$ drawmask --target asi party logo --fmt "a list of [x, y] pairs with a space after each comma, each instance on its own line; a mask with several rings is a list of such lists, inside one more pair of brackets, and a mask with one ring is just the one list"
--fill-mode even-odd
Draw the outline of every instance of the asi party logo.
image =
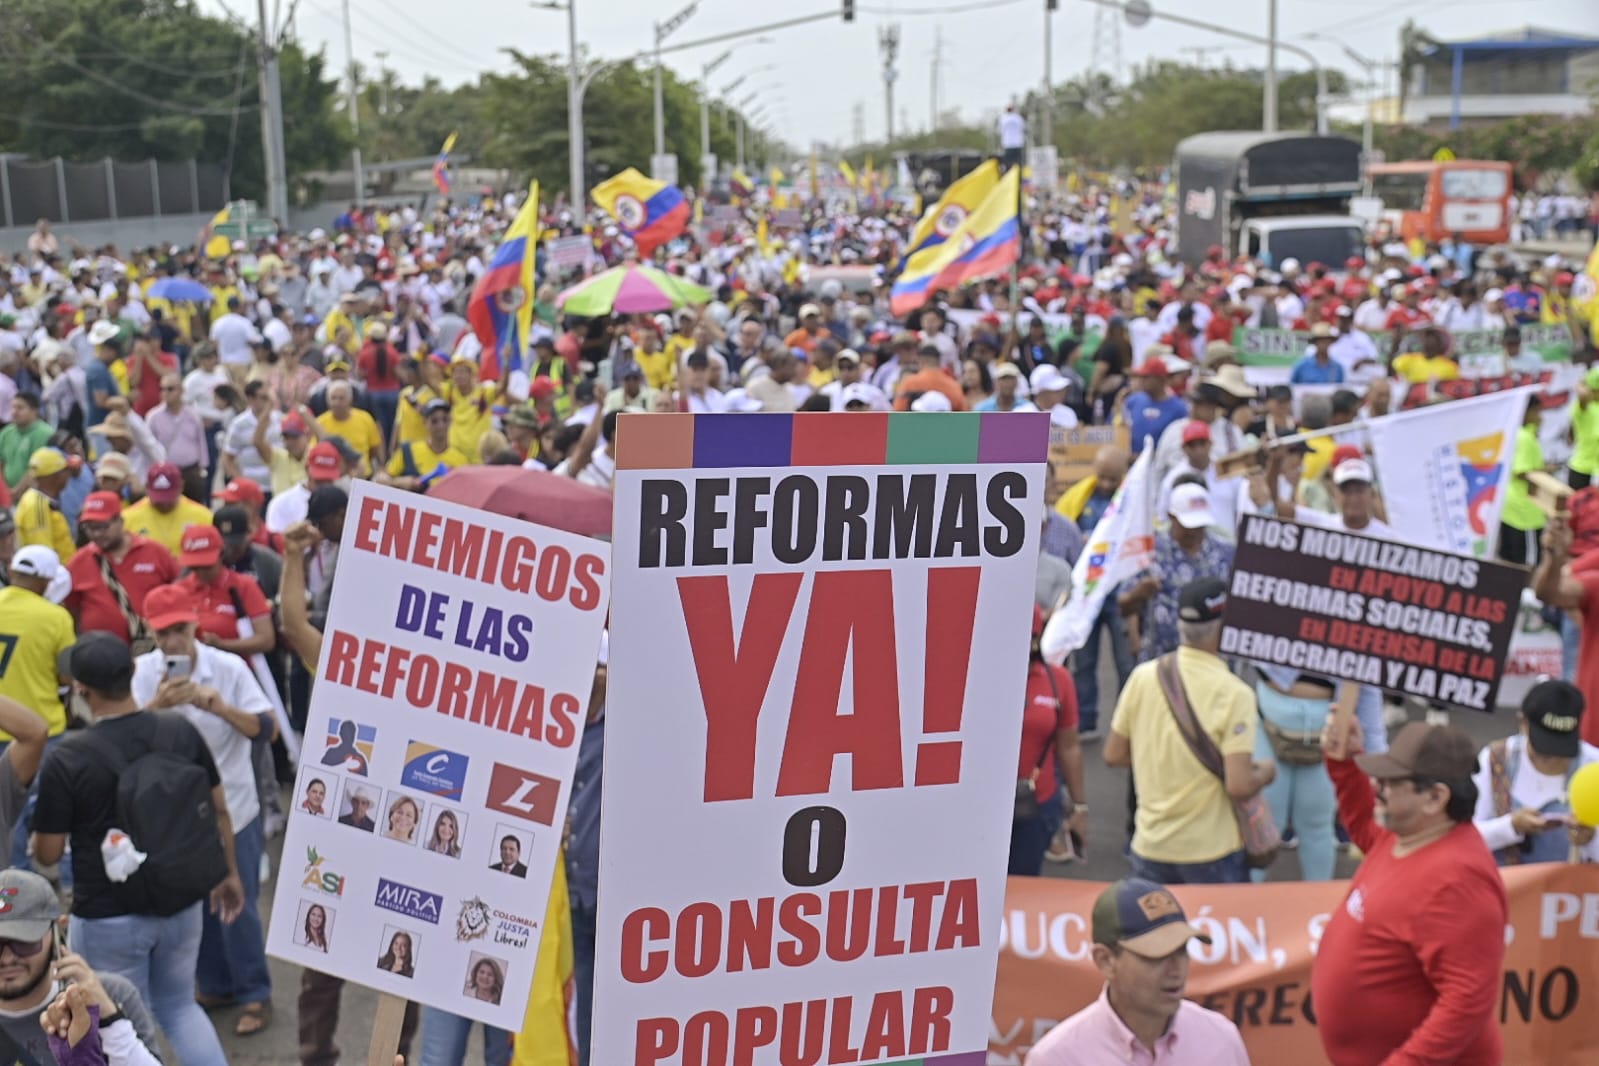
[[400, 782], [404, 786], [458, 802], [462, 797], [469, 761], [466, 755], [411, 739], [408, 744]]
[[439, 924], [443, 902], [442, 896], [380, 877], [376, 893], [375, 905], [386, 910], [435, 925]]
[[321, 893], [337, 897], [342, 895], [346, 882], [345, 876], [324, 868], [326, 857], [318, 852], [315, 847], [307, 847], [307, 861], [302, 881], [302, 888], [309, 888]]

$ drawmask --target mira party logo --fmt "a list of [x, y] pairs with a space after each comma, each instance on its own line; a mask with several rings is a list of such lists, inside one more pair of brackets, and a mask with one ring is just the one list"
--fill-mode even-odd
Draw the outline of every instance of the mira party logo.
[[408, 742], [401, 782], [404, 786], [458, 802], [462, 797], [469, 761], [466, 755], [414, 740]]
[[442, 896], [380, 877], [374, 903], [380, 908], [414, 919], [437, 925], [440, 920], [443, 901]]

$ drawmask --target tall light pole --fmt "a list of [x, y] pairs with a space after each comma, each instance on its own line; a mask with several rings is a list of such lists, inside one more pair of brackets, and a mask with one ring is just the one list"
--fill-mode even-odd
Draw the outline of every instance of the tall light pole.
[[1382, 90], [1382, 86], [1377, 82], [1378, 67], [1385, 65], [1358, 52], [1342, 41], [1320, 33], [1309, 33], [1304, 35], [1307, 39], [1320, 40], [1337, 44], [1348, 57], [1365, 71], [1368, 87], [1362, 133], [1363, 151], [1369, 156], [1373, 148], [1373, 112], [1378, 95]]
[[[661, 44], [696, 12], [698, 0], [692, 0], [688, 5], [664, 22], [654, 24], [654, 141], [656, 166], [664, 165], [666, 150], [663, 73], [661, 57]], [[675, 174], [665, 176], [655, 172], [656, 180], [676, 180]]]
[[1039, 141], [1041, 145], [1052, 145], [1053, 133], [1052, 43], [1052, 20], [1056, 5], [1052, 2], [1046, 2], [1044, 14], [1044, 75], [1043, 92], [1041, 98], [1041, 117]]
[[282, 110], [276, 46], [268, 23], [265, 0], [258, 0], [259, 31], [258, 74], [260, 85], [263, 154], [266, 182], [266, 212], [283, 226], [287, 223], [287, 189], [282, 126]]
[[1267, 57], [1263, 88], [1263, 131], [1269, 133], [1276, 132], [1278, 127], [1278, 73], [1277, 69], [1278, 25], [1278, 0], [1267, 0], [1268, 8], [1267, 31]]
[[715, 162], [711, 155], [710, 140], [710, 94], [709, 81], [710, 75], [732, 57], [732, 50], [728, 49], [701, 67], [700, 96], [701, 183], [702, 186], [708, 186], [714, 176]]
[[364, 176], [359, 139], [358, 95], [357, 70], [354, 57], [349, 0], [343, 0], [342, 9], [349, 83], [348, 90], [348, 103], [354, 144], [352, 150], [354, 192], [355, 202], [358, 207], [364, 206]]

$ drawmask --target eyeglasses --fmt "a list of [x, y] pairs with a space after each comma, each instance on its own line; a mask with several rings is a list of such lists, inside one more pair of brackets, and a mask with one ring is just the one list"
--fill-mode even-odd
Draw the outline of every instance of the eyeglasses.
[[5, 938], [0, 938], [0, 952], [9, 949], [17, 958], [32, 958], [44, 950], [48, 938], [35, 941], [23, 941]]

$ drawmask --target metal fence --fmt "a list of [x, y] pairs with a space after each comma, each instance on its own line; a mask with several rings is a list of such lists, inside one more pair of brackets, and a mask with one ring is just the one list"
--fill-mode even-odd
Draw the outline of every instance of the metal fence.
[[123, 162], [107, 158], [97, 162], [70, 162], [58, 157], [43, 162], [0, 154], [0, 228], [31, 225], [40, 217], [58, 223], [130, 219], [212, 212], [221, 209], [228, 200], [228, 179], [222, 165], [187, 160]]

